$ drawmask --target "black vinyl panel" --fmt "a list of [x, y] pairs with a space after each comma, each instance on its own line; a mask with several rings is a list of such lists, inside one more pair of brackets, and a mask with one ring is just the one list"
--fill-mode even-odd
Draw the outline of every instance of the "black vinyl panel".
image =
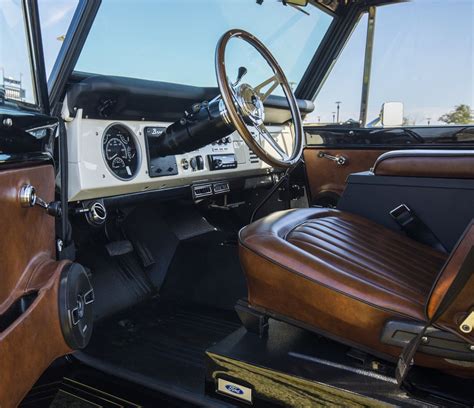
[[309, 145], [313, 145], [345, 147], [349, 148], [360, 147], [392, 146], [412, 148], [416, 145], [417, 148], [432, 148], [439, 145], [445, 148], [449, 145], [455, 145], [455, 149], [470, 148], [474, 147], [474, 126], [459, 125], [457, 126], [426, 126], [391, 128], [362, 128], [343, 126], [306, 126], [305, 131], [307, 135], [317, 135], [320, 139], [320, 143], [314, 143], [308, 138]]
[[[72, 80], [72, 84], [67, 94], [67, 101], [70, 114], [74, 116], [77, 109], [83, 109], [83, 116], [90, 118], [124, 120], [147, 120], [174, 121], [178, 120], [183, 116], [183, 112], [196, 102], [209, 101], [219, 94], [218, 87], [200, 87], [156, 81], [114, 76], [91, 75], [76, 73]], [[282, 109], [289, 109], [286, 98], [272, 95], [265, 101], [265, 106]], [[302, 113], [307, 113], [314, 110], [314, 104], [310, 101], [298, 100], [299, 107]]]
[[5, 165], [14, 165], [27, 162], [34, 163], [51, 160], [53, 151], [53, 141], [57, 123], [56, 119], [39, 113], [35, 111], [22, 111], [4, 106], [0, 108], [0, 164]]
[[[395, 231], [400, 231], [400, 227], [390, 215], [390, 211], [402, 204], [407, 205], [428, 227], [440, 241], [447, 250], [451, 251], [465, 229], [474, 217], [474, 180], [466, 179], [423, 178], [415, 177], [377, 176], [370, 172], [354, 173], [349, 176], [346, 188], [338, 204], [338, 209], [360, 215]], [[367, 197], [371, 197], [369, 203]]]

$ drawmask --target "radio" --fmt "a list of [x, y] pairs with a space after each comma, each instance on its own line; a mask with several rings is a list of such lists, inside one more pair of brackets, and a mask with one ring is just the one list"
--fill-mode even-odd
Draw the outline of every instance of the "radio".
[[209, 168], [213, 171], [216, 170], [232, 169], [237, 167], [237, 162], [236, 158], [234, 154], [220, 154], [216, 155], [208, 155]]

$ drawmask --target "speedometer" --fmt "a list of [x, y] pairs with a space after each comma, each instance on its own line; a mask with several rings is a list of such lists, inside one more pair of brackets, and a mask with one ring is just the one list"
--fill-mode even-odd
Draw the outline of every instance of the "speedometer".
[[103, 156], [108, 168], [114, 176], [122, 180], [128, 180], [133, 178], [137, 173], [139, 166], [139, 153], [138, 144], [132, 131], [123, 125], [115, 124], [108, 127], [104, 133], [102, 142]]

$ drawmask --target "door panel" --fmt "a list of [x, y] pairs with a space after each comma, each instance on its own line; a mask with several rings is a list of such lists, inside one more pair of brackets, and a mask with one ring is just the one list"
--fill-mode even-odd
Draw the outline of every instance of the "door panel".
[[48, 202], [54, 200], [54, 171], [51, 165], [21, 169], [13, 169], [0, 171], [0, 197], [1, 203], [0, 224], [4, 232], [0, 237], [0, 252], [2, 256], [2, 271], [0, 291], [0, 314], [6, 310], [14, 299], [23, 294], [37, 266], [54, 257], [54, 218], [48, 215], [38, 207], [34, 208], [22, 208], [19, 202], [19, 191], [23, 185], [30, 184], [36, 187], [38, 195]]
[[[435, 148], [452, 149], [472, 149], [474, 145], [474, 126], [439, 126], [388, 128], [365, 128], [338, 126], [306, 126], [305, 129], [307, 146], [304, 152], [308, 182], [312, 200], [312, 204], [328, 205], [335, 205], [338, 198], [344, 189], [346, 179], [349, 174], [369, 170], [373, 165], [378, 156], [388, 151], [406, 149], [431, 149]], [[339, 155], [345, 156], [347, 160], [344, 165], [338, 165], [333, 161], [318, 156], [320, 151], [334, 156]]]
[[0, 223], [2, 230], [0, 237], [0, 254], [1, 258], [0, 275], [0, 406], [8, 407], [17, 405], [42, 373], [54, 359], [71, 351], [64, 339], [60, 323], [59, 312], [58, 290], [61, 273], [69, 261], [55, 261], [55, 220], [40, 207], [22, 208], [19, 199], [19, 191], [24, 184], [31, 184], [36, 188], [38, 195], [46, 201], [52, 201], [54, 197], [54, 171], [52, 165], [43, 165], [34, 167], [10, 169], [0, 169]]
[[[344, 189], [346, 180], [349, 174], [369, 170], [380, 155], [391, 149], [348, 149], [315, 147], [307, 147], [304, 151], [304, 157], [312, 204], [329, 205], [335, 205], [337, 201]], [[320, 152], [333, 156], [341, 156], [345, 158], [345, 162], [342, 166], [334, 161], [324, 157], [320, 157]]]

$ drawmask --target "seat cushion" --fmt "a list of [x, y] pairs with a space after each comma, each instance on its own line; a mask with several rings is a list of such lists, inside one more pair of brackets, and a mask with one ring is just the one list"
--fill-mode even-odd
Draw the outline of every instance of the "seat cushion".
[[402, 318], [425, 321], [424, 307], [431, 288], [448, 255], [446, 255], [356, 215], [335, 210], [310, 208], [277, 212], [242, 229], [240, 233], [240, 250], [241, 262], [247, 278], [250, 305], [263, 308], [309, 325], [327, 334], [346, 339], [350, 342], [393, 355], [398, 355], [400, 349], [380, 344], [379, 338], [384, 324], [390, 318]]

